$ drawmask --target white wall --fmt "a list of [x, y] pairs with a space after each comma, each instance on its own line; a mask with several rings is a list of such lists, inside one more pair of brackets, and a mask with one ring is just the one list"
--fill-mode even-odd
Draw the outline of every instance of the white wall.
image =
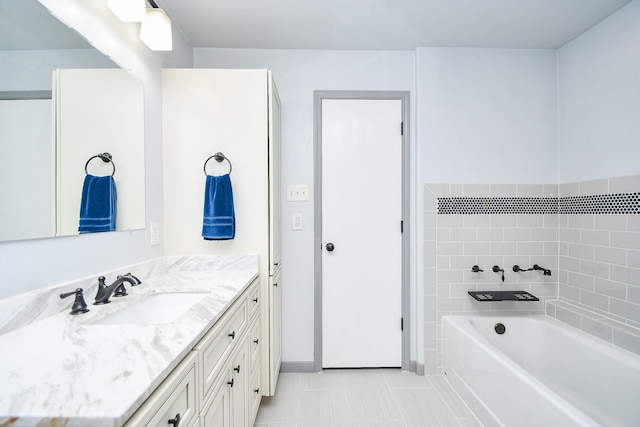
[[[272, 70], [282, 102], [282, 181], [283, 189], [289, 184], [309, 184], [311, 193], [309, 202], [284, 202], [282, 211], [283, 229], [283, 358], [285, 362], [313, 362], [314, 326], [313, 211], [313, 170], [314, 166], [313, 149], [313, 90], [408, 90], [415, 100], [414, 81], [414, 52], [322, 51], [278, 50], [194, 49], [194, 64], [196, 68], [267, 68]], [[291, 212], [303, 212], [304, 231], [291, 231], [290, 226]]]
[[105, 2], [78, 0], [68, 0], [64, 2], [53, 0], [41, 0], [56, 16], [68, 25], [76, 29], [97, 48], [141, 79], [145, 87], [145, 134], [146, 218], [147, 230], [128, 232], [117, 232], [16, 242], [0, 243], [0, 258], [3, 266], [0, 270], [0, 298], [40, 288], [162, 255], [162, 246], [150, 246], [149, 221], [162, 221], [162, 182], [161, 67], [166, 66], [190, 66], [192, 62], [192, 50], [180, 33], [174, 32], [174, 51], [170, 53], [153, 53], [138, 40], [138, 25], [121, 23], [106, 7]]
[[559, 157], [560, 183], [636, 174], [640, 173], [640, 122], [638, 114], [640, 110], [640, 0], [636, 0], [559, 50], [559, 130], [560, 144]]
[[421, 182], [474, 183], [557, 183], [557, 130], [556, 51], [546, 50], [481, 49], [468, 48], [417, 48], [418, 129]]
[[52, 90], [52, 70], [56, 68], [112, 68], [117, 66], [111, 60], [95, 49], [70, 49], [62, 50], [0, 51], [0, 91]]

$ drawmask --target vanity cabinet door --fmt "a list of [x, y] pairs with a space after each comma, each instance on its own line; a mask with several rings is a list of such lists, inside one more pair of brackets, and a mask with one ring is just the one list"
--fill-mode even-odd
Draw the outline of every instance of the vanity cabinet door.
[[240, 347], [239, 351], [232, 360], [231, 369], [231, 373], [233, 381], [233, 386], [231, 389], [231, 395], [232, 415], [233, 427], [248, 427], [248, 384], [250, 363], [248, 361], [248, 341], [246, 338], [244, 342]]
[[247, 340], [246, 335], [244, 341], [237, 346], [235, 354], [229, 359], [217, 380], [212, 393], [203, 406], [201, 414], [201, 420], [204, 426], [223, 427], [249, 427], [248, 420], [248, 401], [247, 397], [248, 385], [248, 372]]
[[229, 384], [225, 381], [220, 381], [214, 389], [213, 393], [205, 404], [201, 416], [202, 426], [228, 427], [232, 427], [230, 407], [231, 389]]
[[258, 412], [262, 396], [260, 388], [260, 369], [255, 369], [252, 373], [252, 377], [249, 383], [248, 395], [249, 405], [249, 426], [252, 426], [254, 423]]
[[152, 427], [162, 427], [171, 426], [170, 420], [178, 421], [179, 425], [188, 426], [198, 419], [198, 400], [196, 394], [196, 368], [197, 358], [195, 352], [191, 352], [166, 379], [128, 422], [125, 427], [137, 427], [141, 426]]
[[271, 72], [269, 70], [268, 75], [269, 122], [268, 120], [269, 132], [269, 153], [268, 158], [269, 166], [268, 171], [269, 193], [269, 208], [268, 212], [269, 222], [269, 275], [274, 275], [281, 261], [281, 230], [282, 226], [281, 221], [280, 207], [281, 203], [280, 197], [281, 181], [281, 156], [280, 152], [281, 144], [281, 101]]
[[268, 395], [272, 397], [275, 393], [277, 381], [280, 370], [282, 354], [282, 281], [281, 270], [278, 270], [275, 276], [269, 279], [270, 284], [269, 319], [269, 330], [270, 334], [269, 339], [269, 376], [270, 374], [269, 385], [270, 389]]

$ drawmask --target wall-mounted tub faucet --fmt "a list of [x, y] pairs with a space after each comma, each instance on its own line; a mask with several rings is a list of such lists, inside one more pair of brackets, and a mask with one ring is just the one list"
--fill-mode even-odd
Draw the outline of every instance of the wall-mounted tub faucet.
[[551, 276], [551, 270], [544, 268], [536, 264], [535, 263], [532, 269], [534, 270], [543, 271], [543, 275], [546, 276]]
[[519, 265], [514, 265], [512, 269], [513, 269], [514, 272], [523, 272], [530, 271], [533, 269], [531, 268], [527, 269], [523, 269], [518, 266]]
[[478, 266], [479, 265], [476, 265], [472, 266], [472, 267], [471, 271], [476, 273], [479, 272], [483, 272], [485, 271]]
[[495, 265], [494, 265], [492, 269], [492, 271], [498, 273], [496, 272], [500, 272], [502, 273], [501, 278], [504, 283], [504, 269], [501, 269], [499, 266]]

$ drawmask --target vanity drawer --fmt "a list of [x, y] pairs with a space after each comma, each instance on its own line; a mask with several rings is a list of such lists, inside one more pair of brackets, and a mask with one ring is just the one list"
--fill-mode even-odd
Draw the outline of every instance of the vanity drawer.
[[126, 427], [144, 427], [169, 426], [168, 421], [179, 417], [179, 425], [190, 426], [197, 422], [199, 409], [196, 394], [196, 371], [197, 358], [195, 352], [191, 352], [166, 379], [126, 424]]
[[236, 343], [240, 341], [247, 328], [247, 301], [245, 298], [238, 300], [238, 305], [231, 307], [229, 312], [221, 319], [221, 323], [213, 328], [196, 346], [200, 360], [200, 367], [202, 386], [201, 398], [204, 399], [210, 391], [216, 380], [228, 356], [233, 349]]
[[259, 293], [260, 289], [259, 289], [257, 280], [250, 286], [249, 293], [248, 302], [250, 309], [249, 317], [250, 321], [258, 315], [260, 307], [260, 300]]

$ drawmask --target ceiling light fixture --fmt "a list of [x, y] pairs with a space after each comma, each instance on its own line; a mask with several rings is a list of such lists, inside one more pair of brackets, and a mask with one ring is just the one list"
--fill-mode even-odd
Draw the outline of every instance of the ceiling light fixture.
[[142, 22], [145, 17], [146, 5], [146, 0], [107, 0], [107, 6], [122, 22]]
[[153, 0], [147, 0], [152, 7], [146, 10], [146, 15], [141, 24], [140, 31], [140, 38], [151, 50], [158, 51], [172, 51], [172, 27], [171, 20], [165, 12], [157, 6]]

